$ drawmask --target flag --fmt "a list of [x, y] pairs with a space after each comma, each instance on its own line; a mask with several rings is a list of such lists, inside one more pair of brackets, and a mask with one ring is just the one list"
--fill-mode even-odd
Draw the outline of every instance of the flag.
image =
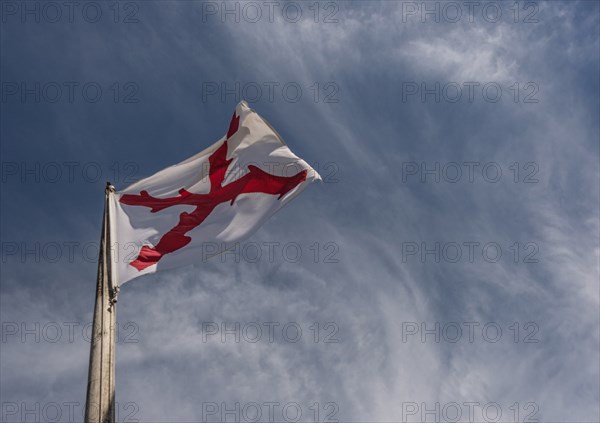
[[120, 284], [142, 275], [162, 270], [200, 262], [222, 252], [249, 237], [271, 216], [306, 188], [311, 182], [321, 179], [318, 173], [290, 150], [275, 130], [243, 101], [236, 106], [226, 135], [210, 147], [186, 160], [139, 181], [110, 197], [110, 221], [113, 256], [113, 272]]

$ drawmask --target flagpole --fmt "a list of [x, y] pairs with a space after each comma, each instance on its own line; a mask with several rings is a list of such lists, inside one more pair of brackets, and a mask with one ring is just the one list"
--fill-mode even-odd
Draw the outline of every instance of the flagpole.
[[113, 278], [110, 233], [110, 197], [115, 191], [114, 187], [108, 182], [105, 191], [104, 210], [97, 275], [96, 294], [90, 350], [89, 368], [85, 412], [85, 423], [115, 423], [115, 339], [116, 307], [118, 287]]

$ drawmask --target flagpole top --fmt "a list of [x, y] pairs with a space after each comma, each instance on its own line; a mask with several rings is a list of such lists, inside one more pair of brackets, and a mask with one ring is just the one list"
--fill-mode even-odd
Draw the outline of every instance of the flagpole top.
[[116, 192], [116, 190], [114, 186], [108, 181], [107, 180], [106, 185], [105, 192], [107, 193], [112, 192], [112, 193]]

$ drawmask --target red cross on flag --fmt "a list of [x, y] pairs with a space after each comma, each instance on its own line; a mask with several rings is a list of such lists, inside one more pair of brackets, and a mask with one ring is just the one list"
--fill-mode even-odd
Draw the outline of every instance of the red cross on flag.
[[195, 263], [222, 252], [249, 237], [271, 216], [306, 188], [309, 183], [321, 179], [318, 173], [289, 149], [275, 130], [243, 101], [237, 105], [226, 135], [210, 147], [183, 162], [165, 169], [110, 196], [110, 226], [112, 253], [115, 257], [113, 270], [119, 284], [144, 274]]

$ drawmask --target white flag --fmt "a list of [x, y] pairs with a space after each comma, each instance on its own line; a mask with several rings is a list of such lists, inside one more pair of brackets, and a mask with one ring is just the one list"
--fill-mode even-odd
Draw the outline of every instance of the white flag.
[[138, 276], [162, 270], [199, 262], [220, 253], [253, 234], [265, 221], [315, 180], [321, 180], [319, 174], [290, 150], [272, 127], [243, 101], [236, 106], [227, 135], [205, 150], [186, 160], [146, 178], [111, 196], [110, 210], [111, 238], [115, 260], [113, 270], [121, 284]]

